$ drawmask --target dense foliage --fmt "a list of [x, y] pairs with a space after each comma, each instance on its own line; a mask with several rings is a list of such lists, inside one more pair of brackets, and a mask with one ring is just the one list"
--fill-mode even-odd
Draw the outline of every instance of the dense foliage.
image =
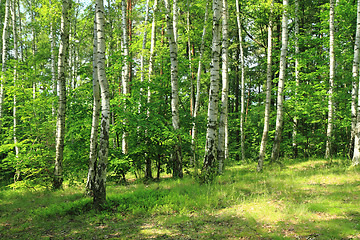
[[[201, 81], [199, 112], [195, 120], [191, 113], [194, 102], [194, 91], [205, 8], [204, 1], [179, 1], [178, 41], [180, 114], [180, 132], [174, 132], [171, 123], [171, 110], [170, 61], [163, 4], [159, 2], [159, 11], [155, 16], [150, 4], [149, 19], [157, 18], [156, 53], [151, 81], [141, 81], [140, 58], [142, 54], [146, 58], [144, 69], [148, 69], [150, 42], [146, 42], [146, 49], [142, 50], [143, 32], [146, 28], [148, 39], [151, 34], [151, 20], [144, 27], [146, 0], [132, 1], [132, 7], [128, 11], [130, 50], [129, 56], [123, 56], [121, 46], [121, 11], [120, 2], [110, 0], [105, 3], [107, 62], [106, 74], [111, 87], [111, 124], [109, 166], [109, 177], [117, 181], [125, 180], [127, 172], [132, 172], [139, 178], [143, 177], [146, 159], [150, 159], [155, 177], [164, 172], [171, 173], [170, 155], [179, 138], [185, 172], [189, 172], [195, 162], [196, 169], [201, 167], [204, 153], [210, 72], [211, 42], [211, 20], [206, 24], [205, 51], [202, 60], [203, 71]], [[32, 0], [19, 2], [17, 25], [20, 57], [14, 60], [12, 31], [9, 38], [7, 71], [0, 74], [4, 87], [3, 117], [0, 132], [0, 182], [13, 187], [48, 187], [51, 182], [55, 152], [56, 105], [57, 99], [51, 74], [51, 57], [50, 24], [54, 25], [57, 47], [59, 40], [61, 2], [57, 1]], [[294, 2], [290, 0], [289, 49], [285, 88], [285, 110], [281, 154], [282, 158], [299, 158], [320, 157], [325, 154], [327, 114], [327, 97], [329, 73], [329, 1], [306, 0], [299, 3], [300, 34], [299, 38], [300, 54], [295, 56], [294, 41]], [[67, 69], [67, 105], [64, 159], [64, 175], [69, 184], [83, 181], [87, 175], [92, 108], [92, 73], [93, 3], [74, 0], [71, 13], [69, 65]], [[247, 159], [255, 159], [258, 155], [263, 126], [263, 117], [265, 97], [267, 32], [269, 21], [271, 1], [240, 0], [240, 6], [244, 45], [246, 78], [245, 89], [246, 93], [245, 138], [245, 155]], [[354, 1], [338, 0], [335, 11], [336, 29], [336, 44], [335, 115], [332, 153], [334, 157], [349, 157], [351, 124], [350, 113], [352, 79], [351, 75], [356, 21], [356, 5]], [[229, 161], [239, 161], [241, 155], [239, 126], [240, 96], [239, 42], [237, 32], [235, 4], [229, 1], [229, 39], [230, 43], [229, 88]], [[277, 0], [273, 9], [274, 33], [272, 107], [270, 129], [274, 129], [276, 114], [276, 85], [278, 76], [281, 40], [282, 3]], [[131, 62], [131, 94], [124, 96], [121, 92], [121, 71], [125, 61]], [[13, 96], [17, 96], [17, 145], [20, 149], [19, 156], [15, 155], [13, 136]], [[122, 154], [121, 143], [123, 132], [128, 132], [129, 150], [127, 154]], [[300, 62], [300, 85], [296, 86], [294, 74], [294, 62], [296, 57]], [[194, 120], [197, 124], [197, 138], [192, 148], [190, 132]], [[298, 117], [296, 150], [293, 146], [293, 118]], [[3, 27], [5, 1], [0, 2], [0, 19]], [[268, 145], [268, 160], [275, 131], [271, 131]], [[13, 68], [17, 66], [17, 83], [13, 84]], [[20, 171], [20, 181], [13, 182], [16, 170]], [[186, 21], [188, 12], [190, 21], [189, 28]], [[151, 93], [151, 101], [148, 101], [148, 88]]]

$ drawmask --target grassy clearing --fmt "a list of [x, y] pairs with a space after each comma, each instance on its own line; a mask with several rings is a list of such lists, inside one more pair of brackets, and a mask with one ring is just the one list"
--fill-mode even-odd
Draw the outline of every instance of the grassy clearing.
[[68, 188], [62, 191], [53, 192], [47, 191], [36, 191], [30, 192], [6, 190], [0, 192], [0, 239], [154, 239], [360, 239], [360, 170], [348, 168], [341, 160], [330, 162], [321, 159], [279, 166], [268, 167], [263, 173], [257, 173], [253, 164], [232, 167], [212, 185], [200, 185], [190, 177], [180, 180], [167, 179], [149, 184], [134, 183], [124, 186], [112, 185], [108, 186], [108, 210], [100, 213], [91, 210], [91, 199], [84, 196], [81, 188]]

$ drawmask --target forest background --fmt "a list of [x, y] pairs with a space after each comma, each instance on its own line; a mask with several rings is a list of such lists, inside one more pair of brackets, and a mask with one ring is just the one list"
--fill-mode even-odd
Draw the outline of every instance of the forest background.
[[[109, 114], [106, 118], [110, 124], [107, 143], [101, 145], [95, 137], [95, 158], [99, 158], [102, 146], [108, 146], [107, 176], [110, 180], [125, 181], [127, 174], [132, 173], [138, 178], [152, 179], [165, 172], [181, 178], [184, 172], [198, 176], [201, 182], [223, 171], [223, 166], [259, 159], [258, 170], [262, 170], [262, 160], [276, 162], [280, 159], [317, 157], [354, 159], [353, 164], [357, 166], [359, 155], [356, 125], [360, 118], [358, 111], [359, 18], [358, 2], [341, 0], [333, 1], [245, 1], [227, 2], [179, 1], [107, 1], [103, 10], [104, 22], [100, 31], [100, 20], [96, 21], [95, 35], [98, 39], [94, 45], [94, 4], [89, 2], [69, 1], [15, 1], [3, 0], [0, 5], [1, 19], [2, 66], [0, 100], [1, 127], [0, 138], [0, 178], [2, 185], [14, 188], [59, 188], [65, 178], [67, 184], [82, 184], [91, 171], [90, 149], [94, 95], [94, 68], [100, 69], [97, 61], [101, 40], [107, 45], [103, 64], [108, 84]], [[68, 46], [63, 53], [61, 46], [66, 43], [64, 29], [68, 30]], [[59, 130], [62, 124], [55, 124], [61, 118], [64, 130]], [[104, 3], [97, 1], [95, 5], [99, 7]]]

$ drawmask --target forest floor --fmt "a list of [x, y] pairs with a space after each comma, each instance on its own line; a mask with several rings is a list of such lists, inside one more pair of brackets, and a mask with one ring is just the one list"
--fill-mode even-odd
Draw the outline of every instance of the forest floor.
[[189, 176], [182, 180], [165, 179], [161, 181], [147, 184], [135, 182], [127, 185], [118, 185], [110, 183], [107, 190], [109, 203], [106, 211], [99, 213], [91, 209], [91, 199], [84, 196], [82, 188], [70, 187], [60, 191], [22, 191], [6, 190], [0, 191], [0, 239], [360, 239], [360, 170], [349, 167], [348, 162], [344, 160], [329, 161], [319, 160], [311, 160], [289, 163], [282, 166], [265, 166], [265, 172], [256, 173], [254, 163], [229, 168], [224, 175], [219, 177], [210, 185], [201, 185]]

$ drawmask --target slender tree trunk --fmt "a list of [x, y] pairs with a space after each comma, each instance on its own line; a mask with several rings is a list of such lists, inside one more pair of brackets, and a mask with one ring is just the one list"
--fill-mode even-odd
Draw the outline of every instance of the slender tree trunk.
[[[122, 92], [125, 97], [128, 97], [130, 91], [129, 78], [129, 38], [127, 30], [128, 29], [127, 24], [127, 9], [126, 0], [122, 0], [122, 29], [123, 33], [122, 38], [122, 47], [123, 55], [125, 59], [122, 72]], [[128, 132], [125, 130], [122, 137], [122, 150], [123, 154], [127, 154], [128, 152]], [[125, 129], [127, 124], [127, 119], [124, 119], [124, 125]], [[125, 103], [124, 102], [124, 106], [125, 112], [127, 107]]]
[[[296, 83], [295, 96], [296, 100], [295, 102], [295, 106], [296, 108], [298, 104], [297, 100], [297, 96], [299, 85], [299, 56], [298, 56], [300, 52], [299, 49], [299, 17], [298, 19], [299, 11], [299, 1], [295, 0], [295, 85]], [[293, 119], [293, 130], [292, 137], [293, 143], [292, 141], [293, 148], [294, 158], [297, 158], [298, 153], [297, 146], [297, 131], [298, 117], [296, 113]]]
[[14, 54], [14, 58], [15, 62], [13, 75], [14, 73], [13, 80], [14, 87], [13, 106], [13, 138], [15, 147], [15, 155], [17, 162], [16, 172], [14, 178], [15, 182], [19, 180], [20, 176], [19, 161], [19, 148], [17, 144], [17, 116], [16, 112], [17, 108], [17, 101], [16, 94], [17, 84], [16, 86], [17, 80], [17, 75], [18, 55], [18, 49], [17, 32], [17, 28], [16, 7], [16, 1], [12, 1], [12, 16], [13, 34]]
[[105, 45], [104, 22], [104, 11], [103, 0], [96, 0], [96, 12], [97, 34], [97, 64], [98, 78], [100, 86], [101, 94], [101, 125], [98, 158], [96, 169], [95, 184], [93, 190], [94, 197], [93, 202], [96, 209], [101, 209], [103, 204], [106, 202], [106, 177], [108, 157], [109, 146], [110, 114], [110, 97], [109, 84], [106, 77], [105, 64]]
[[[144, 32], [142, 46], [142, 52], [140, 62], [141, 60], [141, 67], [140, 65], [141, 71], [141, 82], [144, 82], [144, 77], [145, 73], [144, 66], [144, 55], [146, 47], [147, 37], [147, 26], [148, 22], [149, 6], [149, 0], [147, 0], [146, 3], [146, 9], [144, 25]], [[152, 179], [152, 162], [150, 156], [149, 158], [149, 154], [146, 153], [145, 156], [145, 179]], [[147, 134], [147, 130], [145, 130], [145, 134]], [[154, 14], [153, 19], [155, 19], [155, 15]]]
[[69, 11], [71, 7], [71, 1], [67, 0], [62, 0], [61, 30], [61, 39], [59, 51], [58, 62], [58, 76], [59, 96], [57, 118], [56, 144], [55, 168], [54, 171], [53, 188], [58, 189], [62, 187], [63, 178], [62, 171], [63, 153], [64, 147], [65, 125], [66, 103], [66, 70], [68, 53], [69, 37]]
[[358, 114], [356, 111], [356, 98], [358, 94], [358, 90], [359, 78], [358, 74], [359, 70], [360, 52], [360, 0], [358, 0], [357, 5], [357, 22], [356, 35], [354, 49], [353, 69], [352, 72], [353, 79], [352, 96], [351, 108], [352, 126], [351, 139], [351, 143], [353, 142], [353, 138], [355, 138], [354, 151], [352, 163], [354, 165], [358, 165], [360, 161], [360, 147], [359, 143], [360, 135], [360, 107], [358, 107]]
[[144, 82], [144, 72], [145, 74], [144, 65], [144, 56], [146, 48], [147, 36], [147, 26], [148, 22], [149, 8], [149, 0], [146, 0], [146, 10], [144, 24], [144, 29], [142, 45], [142, 50], [140, 58], [140, 67], [141, 73], [140, 79], [141, 77], [141, 82]]
[[99, 126], [100, 104], [100, 93], [98, 77], [98, 73], [97, 66], [98, 62], [97, 55], [98, 50], [97, 49], [97, 41], [98, 43], [97, 34], [97, 28], [96, 17], [94, 20], [94, 30], [93, 53], [93, 100], [94, 98], [93, 104], [92, 127], [91, 129], [90, 144], [89, 165], [86, 189], [89, 195], [93, 195], [93, 191], [95, 180], [96, 173], [95, 173], [97, 161], [98, 151], [97, 144], [98, 146], [98, 130]]
[[326, 147], [325, 158], [331, 158], [332, 143], [333, 121], [334, 108], [333, 97], [334, 82], [335, 72], [335, 63], [334, 42], [334, 36], [335, 28], [334, 19], [335, 9], [334, 11], [335, 5], [335, 0], [330, 0], [330, 21], [329, 19], [330, 25], [329, 29], [330, 33], [330, 43], [329, 47], [330, 47], [329, 51], [330, 65], [329, 83], [328, 100], [328, 115], [327, 134]]
[[225, 149], [228, 149], [227, 143], [228, 143], [227, 139], [228, 133], [227, 135], [228, 125], [228, 89], [229, 85], [228, 74], [228, 9], [227, 0], [222, 0], [222, 86], [221, 103], [220, 116], [219, 127], [218, 150], [218, 164], [219, 164], [218, 168], [219, 174], [222, 174], [225, 160], [226, 162], [225, 153]]
[[208, 6], [209, 4], [207, 2], [206, 6], [204, 19], [204, 23], [201, 41], [200, 49], [200, 53], [198, 67], [197, 76], [196, 91], [196, 95], [194, 107], [193, 116], [194, 120], [192, 128], [192, 140], [193, 160], [193, 164], [196, 164], [197, 160], [196, 159], [196, 145], [195, 141], [197, 136], [196, 135], [196, 119], [198, 112], [200, 101], [201, 76], [202, 66], [202, 59], [204, 51], [204, 43], [206, 32], [206, 27], [208, 16]]
[[[178, 43], [178, 30], [177, 26], [178, 24], [178, 9], [177, 0], [173, 0], [173, 24], [174, 40], [177, 45]], [[170, 12], [169, 13], [170, 15]]]
[[218, 128], [217, 124], [218, 116], [218, 110], [219, 78], [219, 71], [220, 41], [220, 35], [221, 13], [221, 0], [213, 0], [213, 27], [212, 50], [212, 59], [210, 69], [210, 90], [209, 94], [208, 117], [206, 139], [205, 154], [203, 168], [205, 181], [209, 180], [213, 177], [211, 176], [215, 171], [214, 166], [217, 162], [218, 159], [217, 154], [217, 132]]
[[241, 98], [240, 127], [241, 141], [240, 139], [242, 161], [246, 160], [245, 159], [245, 143], [244, 124], [245, 104], [245, 66], [244, 59], [243, 42], [241, 25], [240, 14], [240, 8], [238, 0], [236, 0], [237, 21], [238, 29], [239, 44], [240, 56], [241, 79]]
[[183, 176], [182, 168], [181, 145], [181, 140], [179, 130], [180, 130], [179, 115], [179, 101], [178, 78], [178, 48], [177, 43], [175, 38], [175, 34], [173, 26], [178, 24], [176, 22], [172, 23], [170, 17], [170, 6], [168, 0], [164, 0], [165, 3], [166, 13], [167, 30], [170, 50], [171, 70], [171, 81], [172, 95], [171, 104], [172, 120], [172, 124], [174, 131], [177, 136], [177, 138], [172, 155], [173, 173], [173, 177], [178, 178], [182, 178]]
[[269, 130], [270, 112], [271, 102], [272, 68], [272, 36], [273, 18], [272, 20], [273, 14], [273, 9], [274, 1], [272, 0], [271, 5], [269, 22], [268, 31], [268, 36], [267, 59], [267, 69], [266, 92], [265, 109], [264, 118], [264, 126], [262, 138], [260, 146], [260, 149], [258, 162], [257, 171], [262, 171], [265, 156]]
[[282, 44], [280, 60], [279, 77], [278, 87], [277, 104], [277, 113], [276, 122], [275, 137], [271, 157], [271, 162], [277, 161], [279, 157], [281, 139], [283, 124], [283, 105], [284, 97], [283, 93], [286, 70], [286, 60], [288, 41], [288, 17], [287, 12], [288, 4], [288, 0], [283, 0], [283, 5], [284, 11], [283, 9], [282, 30]]
[[4, 86], [3, 86], [5, 78], [6, 69], [7, 63], [8, 40], [9, 32], [8, 27], [9, 29], [9, 14], [10, 2], [11, 1], [7, 0], [5, 2], [5, 14], [3, 27], [2, 40], [2, 73], [0, 87], [0, 132], [2, 127], [3, 110], [4, 90]]
[[[53, 93], [56, 97], [58, 89], [57, 86], [56, 71], [55, 54], [55, 39], [54, 26], [52, 17], [50, 17], [50, 22], [51, 20], [50, 27], [51, 46], [51, 72], [53, 88]], [[54, 117], [55, 115], [55, 101], [53, 104], [52, 113]], [[53, 1], [49, 0], [50, 7], [52, 8], [52, 2]]]

